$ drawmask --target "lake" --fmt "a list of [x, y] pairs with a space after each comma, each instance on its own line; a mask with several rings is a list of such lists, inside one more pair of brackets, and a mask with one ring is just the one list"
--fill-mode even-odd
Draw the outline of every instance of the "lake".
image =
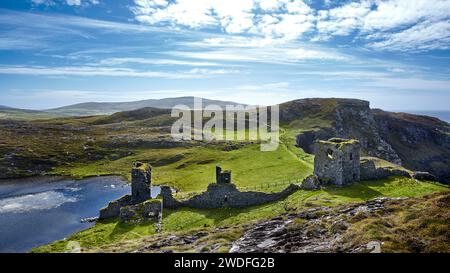
[[[26, 252], [34, 247], [49, 243], [66, 237], [74, 233], [93, 226], [95, 223], [80, 223], [81, 218], [95, 217], [99, 215], [99, 210], [107, 205], [111, 201], [131, 192], [130, 185], [120, 177], [98, 177], [81, 180], [47, 178], [37, 178], [10, 180], [0, 180], [0, 252]], [[159, 194], [160, 187], [152, 187], [152, 198]]]

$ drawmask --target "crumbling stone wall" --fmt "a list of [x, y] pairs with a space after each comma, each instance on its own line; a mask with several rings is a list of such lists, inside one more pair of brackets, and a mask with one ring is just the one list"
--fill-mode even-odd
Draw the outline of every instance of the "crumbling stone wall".
[[127, 206], [132, 204], [132, 200], [131, 195], [126, 195], [124, 196], [111, 202], [110, 202], [108, 206], [100, 210], [99, 220], [102, 220], [117, 217], [119, 216], [121, 207]]
[[145, 202], [139, 204], [126, 206], [120, 208], [119, 219], [122, 222], [129, 222], [138, 223], [144, 220], [158, 220], [162, 213], [162, 200], [156, 199], [152, 199]]
[[172, 193], [172, 189], [168, 186], [161, 186], [161, 190], [160, 195], [162, 197], [163, 201], [163, 206], [167, 208], [176, 208], [181, 206], [181, 203], [173, 197]]
[[331, 184], [342, 186], [356, 181], [360, 181], [360, 143], [356, 140], [348, 140], [336, 138], [333, 138], [327, 141], [317, 141], [315, 149], [314, 173], [322, 184], [326, 184], [330, 183]]
[[360, 176], [361, 180], [375, 180], [382, 179], [394, 176], [396, 176], [411, 177], [408, 171], [400, 169], [389, 167], [376, 167], [374, 160], [368, 159], [363, 159], [360, 163]]
[[281, 192], [275, 193], [251, 192], [242, 192], [237, 189], [235, 185], [230, 183], [231, 184], [210, 184], [205, 192], [195, 196], [188, 200], [183, 201], [175, 200], [169, 187], [168, 190], [161, 190], [161, 194], [163, 199], [163, 206], [167, 208], [189, 207], [194, 208], [210, 208], [235, 207], [242, 207], [253, 206], [275, 201], [285, 198], [300, 188], [296, 185], [291, 185]]

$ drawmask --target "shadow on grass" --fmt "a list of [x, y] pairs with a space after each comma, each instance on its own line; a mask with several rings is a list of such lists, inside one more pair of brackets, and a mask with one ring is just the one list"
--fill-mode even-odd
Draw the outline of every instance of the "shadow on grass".
[[137, 224], [127, 223], [123, 223], [116, 219], [117, 223], [109, 236], [109, 237], [113, 238], [124, 235], [132, 231], [137, 228], [142, 227], [150, 227], [155, 228], [156, 221], [145, 221], [141, 223]]
[[334, 195], [346, 197], [354, 199], [361, 199], [366, 200], [375, 198], [383, 195], [382, 193], [369, 187], [366, 183], [358, 183], [348, 187], [328, 187], [324, 189], [324, 191], [331, 195]]

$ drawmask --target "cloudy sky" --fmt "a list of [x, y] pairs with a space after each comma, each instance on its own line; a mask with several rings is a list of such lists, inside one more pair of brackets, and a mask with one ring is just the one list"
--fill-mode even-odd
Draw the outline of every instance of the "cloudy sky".
[[215, 99], [231, 100], [251, 104], [272, 104], [299, 98], [314, 97], [344, 97], [371, 100], [372, 106], [392, 110], [450, 110], [450, 0], [316, 0], [76, 0], [1, 0], [0, 5], [0, 105], [37, 109], [42, 109], [89, 101], [123, 101], [192, 95]]

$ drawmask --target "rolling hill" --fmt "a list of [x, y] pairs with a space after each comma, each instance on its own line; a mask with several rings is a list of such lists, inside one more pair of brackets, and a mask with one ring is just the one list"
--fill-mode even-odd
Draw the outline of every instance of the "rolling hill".
[[[46, 110], [47, 113], [63, 116], [79, 116], [102, 115], [109, 115], [118, 112], [135, 110], [147, 107], [169, 109], [179, 105], [186, 105], [193, 109], [194, 107], [194, 97], [190, 96], [185, 97], [170, 98], [158, 99], [154, 99], [126, 102], [90, 102], [71, 105], [53, 109]], [[227, 105], [242, 105], [235, 102], [215, 100], [203, 99], [203, 105], [209, 105], [214, 104], [224, 108]]]
[[33, 110], [21, 109], [9, 107], [1, 105], [0, 106], [0, 119], [5, 119], [24, 120], [28, 120], [45, 119], [57, 117], [57, 115], [43, 111]]

